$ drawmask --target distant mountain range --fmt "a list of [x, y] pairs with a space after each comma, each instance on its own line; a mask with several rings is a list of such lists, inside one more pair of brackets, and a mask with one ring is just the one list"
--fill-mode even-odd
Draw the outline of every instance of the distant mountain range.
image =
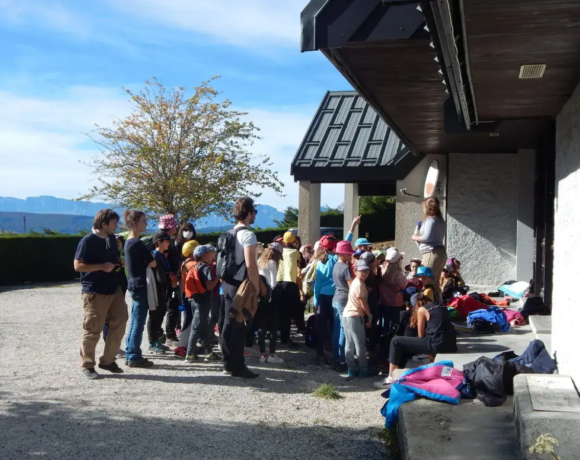
[[[22, 199], [7, 197], [0, 197], [0, 231], [11, 231], [15, 233], [22, 233], [24, 228], [23, 217], [26, 217], [26, 230], [41, 231], [47, 229], [64, 233], [76, 233], [82, 230], [87, 230], [91, 228], [93, 218], [97, 211], [111, 206], [105, 203], [98, 203], [82, 201], [76, 201], [48, 196], [41, 196]], [[266, 228], [276, 226], [275, 221], [283, 219], [283, 213], [275, 208], [267, 205], [258, 205], [259, 212], [255, 223], [256, 227]], [[195, 223], [197, 230], [207, 233], [215, 231], [221, 231], [231, 227], [232, 223], [217, 214], [212, 214]], [[117, 209], [118, 214], [122, 215], [123, 210]]]

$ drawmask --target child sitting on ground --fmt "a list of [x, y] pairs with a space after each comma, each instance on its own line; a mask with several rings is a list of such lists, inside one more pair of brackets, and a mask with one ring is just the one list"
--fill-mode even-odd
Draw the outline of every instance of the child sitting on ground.
[[[343, 315], [343, 325], [345, 333], [345, 352], [348, 369], [348, 378], [353, 378], [357, 376], [363, 377], [367, 377], [375, 375], [368, 368], [368, 360], [366, 356], [366, 334], [365, 329], [370, 327], [372, 320], [372, 315], [367, 300], [368, 295], [365, 282], [369, 275], [371, 267], [365, 260], [360, 260], [355, 263], [354, 269], [355, 273], [355, 278], [351, 283], [349, 288], [348, 299]], [[355, 359], [356, 354], [358, 361], [358, 367]]]
[[195, 263], [187, 274], [185, 284], [185, 291], [190, 304], [193, 317], [190, 335], [189, 336], [186, 357], [186, 362], [193, 362], [197, 360], [196, 345], [198, 340], [201, 340], [206, 355], [205, 362], [218, 360], [220, 358], [212, 351], [212, 347], [207, 333], [208, 323], [208, 319], [211, 307], [214, 290], [220, 279], [214, 276], [211, 267], [215, 257], [215, 248], [210, 246], [197, 246], [194, 251], [194, 255]]

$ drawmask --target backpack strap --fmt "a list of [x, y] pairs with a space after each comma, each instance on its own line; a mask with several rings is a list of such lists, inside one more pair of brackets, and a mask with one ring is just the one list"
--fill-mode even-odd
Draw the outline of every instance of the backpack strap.
[[[234, 227], [230, 232], [236, 239], [235, 241], [234, 239], [234, 262], [235, 260], [235, 246], [237, 239], [237, 235], [239, 231], [243, 230], [247, 230], [250, 231], [249, 227], [243, 226], [239, 226], [241, 227]], [[239, 264], [236, 264], [237, 268], [236, 273], [240, 270], [243, 265], [244, 267], [246, 263], [244, 258], [242, 262], [238, 265]]]

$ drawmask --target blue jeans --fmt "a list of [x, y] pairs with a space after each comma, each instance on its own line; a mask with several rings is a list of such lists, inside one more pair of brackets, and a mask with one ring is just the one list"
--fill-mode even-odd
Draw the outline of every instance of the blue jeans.
[[145, 285], [129, 292], [133, 300], [132, 305], [131, 319], [126, 341], [126, 361], [136, 362], [142, 359], [141, 345], [148, 312], [147, 287]]
[[345, 363], [345, 335], [342, 316], [345, 306], [338, 302], [333, 301], [332, 303], [334, 318], [332, 339], [333, 361], [340, 363]]

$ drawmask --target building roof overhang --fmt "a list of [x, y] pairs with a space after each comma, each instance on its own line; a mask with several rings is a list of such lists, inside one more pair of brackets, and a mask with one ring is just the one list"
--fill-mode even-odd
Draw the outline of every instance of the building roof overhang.
[[[429, 2], [414, 2], [407, 0], [311, 0], [302, 13], [302, 51], [320, 50], [371, 105], [410, 150], [419, 154], [456, 152], [467, 153], [505, 153], [524, 148], [536, 148], [580, 79], [580, 3], [569, 0], [436, 0]], [[519, 79], [520, 65], [546, 63], [547, 69], [542, 79]]]

